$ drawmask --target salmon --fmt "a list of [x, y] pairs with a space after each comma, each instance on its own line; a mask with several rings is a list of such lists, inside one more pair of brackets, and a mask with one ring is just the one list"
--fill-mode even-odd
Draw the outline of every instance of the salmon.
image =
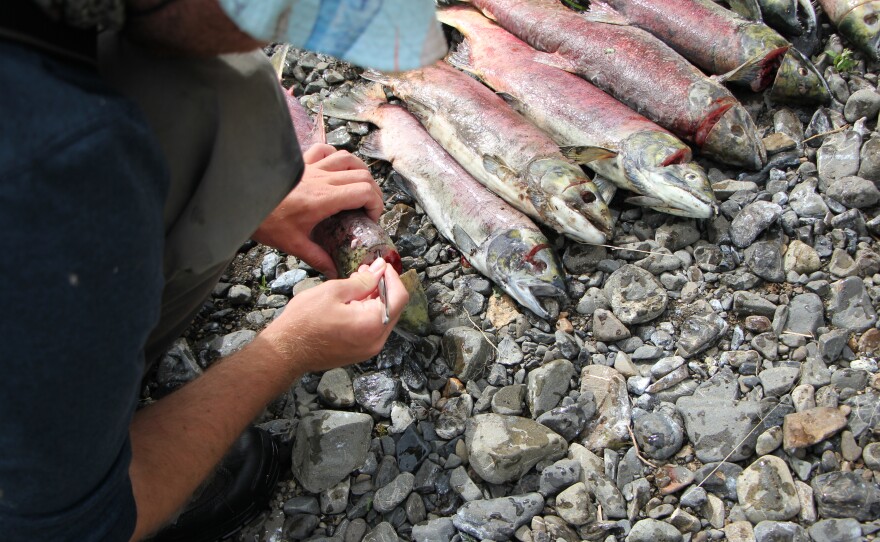
[[772, 86], [771, 97], [780, 100], [814, 103], [827, 103], [831, 97], [830, 89], [822, 76], [809, 60], [773, 29], [761, 22], [746, 20], [708, 0], [595, 0], [586, 16], [594, 15], [605, 20], [621, 18], [623, 22], [637, 26], [655, 35], [693, 63], [710, 73], [720, 76], [720, 80], [745, 85], [757, 92]]
[[554, 317], [558, 314], [559, 301], [566, 298], [566, 286], [559, 262], [546, 237], [530, 219], [489, 191], [476, 180], [430, 136], [416, 118], [400, 106], [387, 104], [384, 92], [380, 85], [362, 85], [345, 94], [333, 95], [323, 104], [327, 113], [338, 118], [371, 122], [381, 128], [372, 132], [362, 141], [361, 152], [368, 156], [388, 161], [403, 178], [405, 188], [418, 202], [442, 235], [455, 245], [472, 266], [499, 286], [519, 303], [543, 318]]
[[706, 219], [714, 214], [716, 202], [705, 171], [692, 161], [691, 149], [668, 131], [642, 116], [588, 82], [574, 75], [541, 63], [537, 59], [544, 55], [487, 19], [478, 11], [462, 5], [437, 10], [440, 21], [459, 30], [466, 38], [448, 59], [453, 65], [477, 77], [501, 95], [516, 110], [550, 135], [556, 143], [566, 148], [601, 147], [614, 151], [617, 156], [588, 163], [589, 167], [622, 188], [642, 195], [629, 201], [671, 214]]
[[755, 169], [760, 169], [766, 161], [766, 151], [752, 119], [735, 97], [719, 83], [710, 79], [669, 47], [647, 32], [631, 26], [590, 21], [578, 15], [555, 0], [466, 0], [510, 32], [540, 51], [550, 53], [556, 66], [584, 77], [625, 104], [689, 142], [693, 143], [706, 155], [727, 164]]
[[880, 0], [819, 0], [820, 5], [843, 36], [876, 61], [880, 61]]
[[[548, 136], [510, 108], [502, 99], [482, 84], [441, 61], [429, 67], [395, 75], [365, 72], [364, 77], [384, 84], [406, 103], [408, 108], [423, 124], [429, 133], [476, 179], [520, 211], [579, 242], [599, 244], [605, 243], [613, 227], [610, 211], [595, 186], [580, 167], [565, 158], [556, 143]], [[609, 150], [597, 149], [595, 159], [610, 156]]]

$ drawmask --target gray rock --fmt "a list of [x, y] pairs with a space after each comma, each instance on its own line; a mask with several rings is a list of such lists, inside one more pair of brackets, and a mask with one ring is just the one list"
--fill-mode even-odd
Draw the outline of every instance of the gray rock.
[[745, 256], [746, 262], [750, 270], [757, 276], [771, 282], [783, 282], [785, 277], [781, 247], [778, 243], [765, 241], [754, 243], [745, 249]]
[[544, 426], [525, 418], [492, 414], [479, 414], [468, 420], [465, 436], [471, 466], [482, 479], [490, 483], [499, 484], [520, 478], [539, 462], [546, 459], [555, 459], [563, 457], [568, 446], [564, 439]]
[[682, 321], [680, 338], [677, 344], [679, 351], [684, 357], [689, 358], [706, 350], [714, 345], [728, 330], [728, 325], [725, 319], [713, 312], [708, 314], [700, 314], [694, 315]]
[[864, 461], [866, 466], [872, 470], [876, 471], [880, 470], [880, 442], [872, 442], [865, 446], [862, 452], [862, 458]]
[[400, 391], [400, 382], [384, 371], [362, 374], [353, 380], [354, 396], [357, 404], [373, 414], [386, 418], [390, 416], [393, 404], [396, 400]]
[[626, 542], [681, 542], [683, 539], [682, 534], [674, 526], [664, 522], [653, 519], [643, 519], [634, 524], [629, 534], [625, 538]]
[[757, 294], [745, 291], [736, 291], [733, 296], [733, 312], [743, 316], [756, 315], [761, 315], [769, 317], [773, 317], [776, 311], [776, 305]]
[[611, 311], [604, 309], [597, 308], [593, 314], [593, 322], [592, 329], [593, 337], [598, 341], [613, 343], [630, 337], [630, 332], [624, 324], [617, 319]]
[[660, 411], [646, 414], [635, 418], [633, 424], [633, 432], [642, 452], [650, 458], [661, 460], [667, 459], [679, 451], [683, 443], [684, 430], [676, 417], [667, 412]]
[[539, 493], [527, 493], [529, 494], [485, 500], [472, 501], [461, 506], [452, 519], [456, 528], [480, 539], [505, 540], [510, 539], [519, 527], [530, 522], [533, 517], [542, 511], [544, 504], [544, 499]]
[[348, 371], [342, 368], [336, 368], [328, 371], [323, 374], [319, 383], [317, 391], [318, 395], [324, 402], [333, 407], [338, 408], [344, 408], [353, 406], [355, 402], [353, 383]]
[[755, 526], [754, 530], [755, 542], [810, 542], [810, 537], [805, 528], [792, 522], [762, 521]]
[[634, 324], [648, 322], [658, 317], [665, 310], [668, 298], [666, 291], [653, 275], [646, 271], [633, 265], [624, 265], [607, 278], [604, 288], [605, 297], [609, 300], [615, 316], [622, 322], [626, 324]]
[[468, 475], [466, 469], [462, 466], [458, 466], [451, 471], [449, 481], [450, 485], [454, 491], [458, 494], [467, 502], [482, 499], [483, 495], [479, 488]]
[[351, 481], [350, 478], [346, 477], [333, 487], [332, 487], [320, 493], [320, 508], [322, 513], [330, 515], [339, 514], [345, 512], [349, 502]]
[[864, 117], [875, 120], [880, 110], [880, 93], [872, 89], [864, 88], [852, 93], [846, 101], [844, 109], [844, 116], [848, 123], [853, 123]]
[[861, 162], [859, 167], [858, 176], [873, 181], [880, 181], [880, 137], [873, 137], [863, 144], [861, 151]]
[[329, 489], [348, 476], [350, 472], [364, 464], [368, 453], [373, 422], [368, 414], [337, 411], [316, 411], [307, 415], [300, 421], [292, 454], [294, 474], [302, 486], [310, 492], [317, 493]]
[[229, 290], [227, 294], [227, 298], [233, 306], [238, 306], [244, 305], [252, 301], [253, 293], [249, 287], [241, 284], [234, 284]]
[[783, 441], [783, 434], [781, 426], [774, 426], [769, 428], [758, 436], [756, 443], [756, 454], [760, 456], [766, 455], [772, 452], [781, 446]]
[[794, 366], [780, 366], [767, 369], [758, 374], [766, 396], [775, 397], [781, 397], [790, 391], [800, 374], [800, 367]]
[[744, 469], [737, 464], [726, 462], [715, 462], [713, 463], [708, 463], [696, 471], [694, 477], [695, 482], [699, 484], [709, 492], [727, 500], [736, 501], [738, 497], [737, 484], [737, 480]]
[[826, 138], [817, 152], [816, 162], [820, 178], [826, 181], [858, 174], [858, 161], [862, 138], [855, 130], [847, 130], [846, 131], [832, 134]]
[[689, 440], [693, 444], [698, 458], [705, 463], [724, 460], [739, 461], [746, 459], [754, 452], [757, 434], [751, 430], [761, 419], [762, 413], [759, 403], [747, 401], [733, 401], [692, 396], [683, 397], [676, 402], [676, 406], [684, 421]]
[[595, 414], [596, 408], [595, 404], [591, 403], [588, 405], [575, 404], [557, 407], [543, 414], [536, 419], [537, 422], [547, 427], [561, 436], [568, 442], [570, 442], [578, 437], [586, 424], [587, 420]]
[[843, 519], [832, 519], [822, 520], [817, 522], [809, 528], [809, 534], [813, 542], [858, 542], [863, 540], [861, 526], [857, 520], [850, 518]]
[[824, 307], [821, 298], [817, 295], [813, 293], [797, 294], [791, 301], [789, 308], [789, 312], [785, 327], [785, 330], [805, 335], [815, 336], [819, 328], [825, 326], [824, 311]]
[[557, 495], [555, 500], [556, 510], [560, 517], [571, 525], [577, 526], [584, 525], [594, 520], [596, 515], [596, 509], [591, 499], [586, 487], [581, 481], [572, 485]]
[[821, 267], [821, 261], [815, 249], [809, 245], [799, 240], [794, 240], [789, 245], [783, 263], [783, 267], [786, 272], [794, 272], [800, 274], [809, 274], [819, 270]]
[[831, 284], [831, 294], [827, 307], [832, 325], [855, 332], [862, 332], [873, 326], [877, 320], [877, 314], [862, 280], [856, 277], [850, 277]]
[[525, 358], [518, 344], [509, 336], [506, 336], [498, 343], [497, 362], [503, 365], [508, 366], [518, 365]]
[[854, 436], [858, 439], [867, 431], [876, 429], [880, 420], [880, 392], [873, 390], [868, 390], [867, 392], [850, 398], [845, 401], [845, 405], [851, 408], [851, 412], [847, 424]]
[[582, 475], [582, 469], [581, 465], [577, 460], [571, 459], [561, 459], [541, 471], [539, 482], [539, 492], [546, 497], [553, 495], [579, 481]]
[[764, 230], [775, 222], [782, 214], [782, 208], [777, 204], [764, 201], [755, 201], [744, 208], [737, 214], [731, 224], [730, 231], [731, 239], [734, 245], [740, 248], [744, 248], [751, 244]]
[[855, 176], [848, 176], [837, 179], [830, 184], [827, 191], [828, 196], [841, 203], [847, 207], [860, 209], [875, 206], [880, 200], [880, 191], [874, 183], [870, 180]]
[[700, 486], [690, 486], [683, 493], [679, 501], [681, 506], [697, 510], [698, 509], [705, 505], [708, 499], [706, 489]]
[[605, 247], [576, 243], [569, 243], [566, 249], [562, 256], [562, 261], [565, 268], [571, 273], [576, 275], [587, 274], [595, 271], [600, 261], [607, 258], [607, 250]]
[[493, 347], [478, 330], [468, 327], [455, 327], [445, 332], [442, 341], [442, 348], [444, 356], [449, 366], [462, 381], [475, 380], [482, 376], [493, 355]]
[[263, 258], [261, 262], [261, 269], [262, 275], [266, 276], [270, 280], [275, 278], [276, 274], [276, 269], [281, 262], [281, 258], [279, 254], [273, 251], [274, 252], [268, 252]]
[[791, 192], [789, 205], [799, 218], [811, 218], [818, 219], [823, 218], [828, 211], [828, 207], [823, 199], [816, 191], [818, 184], [817, 179], [808, 179], [803, 182], [799, 183]]
[[169, 390], [174, 389], [200, 376], [203, 372], [185, 338], [179, 338], [165, 354], [157, 367], [156, 380], [160, 385]]
[[254, 330], [242, 329], [212, 340], [208, 345], [208, 351], [210, 356], [214, 358], [218, 357], [221, 358], [226, 357], [240, 350], [254, 339], [257, 334]]
[[800, 510], [800, 503], [795, 485], [788, 467], [784, 461], [776, 456], [769, 455], [760, 458], [743, 471], [737, 479], [737, 489], [738, 501], [748, 519], [754, 524], [764, 521], [782, 521], [790, 519], [796, 516]]
[[871, 521], [880, 517], [880, 487], [875, 483], [868, 482], [858, 474], [853, 472], [832, 472], [816, 476], [811, 482], [819, 514], [823, 518], [854, 518], [861, 521]]
[[437, 434], [440, 438], [449, 440], [464, 433], [467, 422], [473, 410], [473, 399], [471, 395], [467, 394], [463, 394], [459, 396], [451, 398], [444, 406], [438, 418], [435, 430]]
[[605, 476], [602, 472], [594, 470], [583, 470], [583, 481], [589, 494], [595, 497], [597, 504], [601, 506], [605, 515], [610, 518], [623, 518], [627, 517], [626, 510], [626, 502], [619, 490], [612, 480]]
[[491, 402], [492, 412], [504, 415], [520, 415], [523, 411], [523, 404], [526, 392], [526, 387], [522, 384], [515, 384], [513, 385], [505, 386], [498, 390], [492, 398]]
[[293, 269], [286, 272], [279, 276], [269, 284], [270, 291], [274, 294], [279, 294], [287, 296], [291, 295], [295, 285], [301, 281], [307, 278], [307, 272], [302, 269]]
[[550, 362], [529, 372], [527, 378], [527, 397], [529, 408], [534, 418], [556, 407], [563, 396], [567, 394], [570, 388], [570, 381], [575, 375], [574, 365], [568, 360], [559, 359]]
[[584, 437], [584, 446], [592, 450], [601, 450], [609, 447], [616, 448], [630, 441], [629, 429], [632, 411], [625, 381], [622, 375], [612, 368], [599, 365], [591, 365], [583, 368], [581, 375], [581, 394], [589, 392], [594, 396], [597, 407], [597, 416], [589, 421], [583, 433]]
[[457, 532], [454, 524], [452, 518], [442, 517], [412, 526], [412, 536], [413, 542], [449, 542]]

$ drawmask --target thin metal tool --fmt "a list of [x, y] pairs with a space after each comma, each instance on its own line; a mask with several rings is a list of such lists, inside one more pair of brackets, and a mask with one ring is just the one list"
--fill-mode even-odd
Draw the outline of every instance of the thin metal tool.
[[[387, 302], [387, 294], [386, 283], [384, 275], [379, 279], [378, 289], [379, 291], [379, 298], [382, 303], [384, 307], [383, 319], [382, 321], [383, 325], [387, 325], [390, 321], [390, 317], [389, 308]], [[381, 257], [381, 255], [377, 250], [377, 258]]]

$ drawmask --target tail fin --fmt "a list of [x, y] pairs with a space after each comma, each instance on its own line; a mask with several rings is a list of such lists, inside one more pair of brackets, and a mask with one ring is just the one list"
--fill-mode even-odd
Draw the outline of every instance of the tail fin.
[[446, 58], [447, 62], [453, 66], [463, 71], [474, 75], [478, 75], [475, 70], [471, 61], [471, 51], [469, 39], [464, 39], [453, 52], [450, 53]]
[[365, 84], [356, 86], [346, 93], [340, 93], [332, 95], [323, 101], [324, 112], [329, 116], [347, 120], [376, 122], [376, 112], [381, 105], [387, 102], [386, 97], [381, 85], [375, 84]]
[[361, 76], [369, 81], [376, 82], [385, 85], [389, 85], [391, 81], [391, 78], [385, 74], [372, 69], [368, 69], [361, 73]]
[[277, 47], [270, 58], [270, 62], [275, 69], [279, 82], [281, 79], [283, 74], [285, 61], [290, 48], [290, 44], [284, 44], [278, 47]]
[[390, 161], [383, 149], [382, 140], [382, 132], [374, 130], [362, 139], [359, 150], [362, 155], [366, 157], [386, 161]]

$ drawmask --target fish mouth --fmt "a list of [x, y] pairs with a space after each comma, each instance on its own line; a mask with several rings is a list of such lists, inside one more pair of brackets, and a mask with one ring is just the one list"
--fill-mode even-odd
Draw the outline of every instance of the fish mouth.
[[495, 237], [491, 242], [488, 249], [487, 260], [493, 280], [519, 303], [543, 318], [556, 318], [561, 301], [567, 299], [567, 289], [559, 261], [547, 239], [539, 230], [515, 229], [503, 233]]
[[701, 145], [701, 151], [711, 157], [726, 164], [760, 170], [767, 161], [766, 150], [753, 121], [744, 108], [737, 103], [728, 108], [708, 131]]
[[581, 242], [603, 244], [611, 234], [614, 226], [610, 211], [595, 185], [578, 166], [559, 159], [539, 159], [529, 165], [529, 176], [536, 180], [546, 198], [534, 198], [533, 202], [549, 224], [555, 222], [558, 230]]
[[854, 8], [842, 18], [838, 26], [842, 34], [858, 45], [876, 61], [880, 60], [880, 10], [875, 2], [863, 4]]
[[775, 79], [770, 92], [770, 97], [775, 100], [782, 101], [791, 101], [799, 103], [812, 103], [827, 104], [831, 99], [831, 91], [825, 79], [808, 58], [792, 46], [785, 54], [777, 70]]

